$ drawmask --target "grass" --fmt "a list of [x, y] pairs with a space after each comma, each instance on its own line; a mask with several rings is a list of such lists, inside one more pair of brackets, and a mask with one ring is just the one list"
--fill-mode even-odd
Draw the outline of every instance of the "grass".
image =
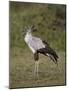
[[[16, 49], [16, 53], [11, 52], [10, 61], [10, 69], [11, 67], [10, 76], [10, 88], [14, 88], [27, 87], [33, 87], [42, 86], [46, 86], [61, 85], [65, 85], [65, 53], [63, 52], [57, 52], [59, 56], [58, 65], [58, 66], [53, 63], [50, 59], [42, 55], [40, 55], [40, 60], [39, 58], [40, 63], [39, 68], [39, 79], [34, 79], [33, 70], [34, 72], [34, 61], [32, 53], [29, 51], [28, 53], [28, 50], [25, 50], [25, 53], [24, 53], [22, 49], [17, 48], [13, 48]], [[25, 54], [26, 52], [28, 54]]]
[[[66, 33], [65, 28], [65, 5], [58, 5], [54, 6], [56, 5], [41, 4], [23, 3], [15, 2], [11, 2], [10, 5], [10, 38], [11, 42], [10, 43], [10, 47], [18, 46], [19, 47], [23, 47], [23, 49], [26, 45], [24, 43], [24, 36], [22, 34], [24, 33], [21, 31], [25, 30], [25, 27], [32, 26], [30, 25], [34, 24], [38, 30], [39, 31], [35, 33], [36, 35], [40, 37], [44, 40], [49, 41], [47, 42], [58, 50], [65, 50], [65, 31]], [[61, 11], [59, 12], [58, 13], [58, 8]], [[63, 17], [61, 16], [63, 15]], [[54, 46], [53, 44], [54, 42]], [[63, 11], [63, 14], [62, 13]]]
[[[66, 23], [65, 19], [66, 11], [66, 6], [64, 5], [40, 4], [25, 3], [15, 2], [10, 2], [10, 18], [9, 16], [10, 22], [10, 68], [9, 66], [10, 70], [10, 88], [28, 87], [46, 86], [61, 85], [65, 85], [65, 49], [66, 41], [65, 43], [66, 35], [65, 37], [66, 32], [65, 28]], [[59, 57], [58, 64], [58, 66], [53, 63], [50, 59], [42, 55], [40, 55], [40, 60], [39, 58], [40, 63], [39, 68], [39, 79], [34, 79], [34, 73], [33, 75], [34, 67], [34, 62], [33, 55], [27, 46], [24, 41], [24, 36], [22, 32], [23, 31], [25, 30], [25, 27], [33, 25], [34, 24], [38, 30], [34, 35], [35, 35], [41, 38], [49, 43], [52, 48], [56, 51]]]

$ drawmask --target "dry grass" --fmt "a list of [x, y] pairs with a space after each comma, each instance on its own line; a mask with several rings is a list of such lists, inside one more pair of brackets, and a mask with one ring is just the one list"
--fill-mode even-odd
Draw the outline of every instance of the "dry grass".
[[[65, 53], [63, 52], [58, 52], [59, 58], [58, 62], [58, 66], [53, 63], [50, 59], [42, 55], [40, 55], [40, 59], [38, 60], [40, 60], [39, 71], [39, 79], [34, 79], [33, 71], [34, 69], [34, 62], [33, 57], [30, 51], [28, 50], [24, 50], [24, 54], [23, 51], [21, 49], [17, 48], [11, 52], [10, 55], [11, 55], [10, 58], [10, 88], [14, 88], [25, 87], [31, 87], [42, 86], [46, 86], [61, 85], [65, 85]], [[13, 51], [17, 50], [16, 51], [16, 52]]]

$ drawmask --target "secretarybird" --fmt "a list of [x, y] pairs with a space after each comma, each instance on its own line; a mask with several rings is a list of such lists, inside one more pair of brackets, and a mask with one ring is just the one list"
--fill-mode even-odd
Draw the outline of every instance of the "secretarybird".
[[36, 31], [36, 29], [34, 25], [33, 25], [29, 28], [28, 28], [24, 39], [26, 43], [29, 47], [33, 53], [34, 55], [35, 65], [34, 74], [36, 74], [38, 76], [39, 60], [39, 52], [40, 54], [44, 54], [44, 55], [49, 57], [56, 65], [57, 63], [58, 55], [56, 53], [49, 45], [46, 41], [44, 41], [39, 38], [32, 35], [32, 32], [35, 31]]

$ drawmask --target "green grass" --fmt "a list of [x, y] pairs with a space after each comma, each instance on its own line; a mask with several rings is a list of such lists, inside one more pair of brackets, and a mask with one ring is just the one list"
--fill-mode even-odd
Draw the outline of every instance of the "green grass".
[[[40, 4], [24, 3], [14, 2], [10, 2], [10, 18], [9, 16], [10, 22], [10, 74], [10, 88], [28, 87], [43, 86], [63, 85], [65, 85], [65, 44], [66, 46], [65, 39], [66, 39], [65, 36], [66, 31], [65, 28], [66, 27], [65, 24], [66, 23], [65, 18], [65, 11], [66, 6], [64, 5], [56, 5]], [[39, 58], [40, 63], [39, 68], [39, 79], [34, 79], [33, 70], [34, 72], [34, 62], [33, 55], [29, 48], [28, 47], [25, 43], [24, 40], [24, 36], [22, 32], [23, 31], [25, 30], [25, 27], [29, 26], [33, 25], [31, 24], [34, 24], [38, 30], [36, 33], [32, 33], [35, 35], [41, 38], [49, 43], [52, 48], [56, 51], [59, 57], [58, 64], [58, 66], [53, 63], [50, 59], [42, 55], [40, 55], [40, 60]]]
[[[23, 39], [24, 37], [22, 31], [26, 29], [24, 28], [30, 26], [33, 24], [35, 25], [38, 30], [38, 32], [34, 33], [38, 36], [42, 38], [42, 39], [47, 41], [50, 45], [58, 50], [65, 50], [65, 31], [66, 33], [65, 28], [65, 5], [51, 5], [45, 4], [47, 5], [43, 4], [33, 4], [13, 2], [11, 2], [10, 5], [10, 38], [11, 42], [10, 43], [10, 47], [18, 46], [19, 47], [23, 47], [23, 49], [26, 45], [24, 43], [24, 39]], [[57, 11], [59, 10], [60, 12]]]

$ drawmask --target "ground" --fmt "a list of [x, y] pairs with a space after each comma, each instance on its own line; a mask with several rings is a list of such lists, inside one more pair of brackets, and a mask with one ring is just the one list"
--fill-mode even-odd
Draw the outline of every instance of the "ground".
[[24, 54], [23, 51], [21, 49], [17, 48], [15, 48], [14, 51], [16, 50], [17, 51], [10, 54], [13, 54], [9, 57], [11, 57], [10, 66], [11, 69], [10, 74], [10, 88], [14, 88], [25, 87], [31, 87], [42, 86], [46, 86], [61, 85], [65, 85], [65, 53], [63, 52], [57, 52], [59, 57], [58, 62], [58, 66], [51, 61], [48, 57], [41, 55], [40, 56], [40, 60], [39, 58], [40, 63], [39, 68], [39, 79], [35, 79], [34, 76], [34, 72], [33, 74], [34, 68], [34, 62], [33, 53], [32, 55], [31, 51], [25, 50]]

